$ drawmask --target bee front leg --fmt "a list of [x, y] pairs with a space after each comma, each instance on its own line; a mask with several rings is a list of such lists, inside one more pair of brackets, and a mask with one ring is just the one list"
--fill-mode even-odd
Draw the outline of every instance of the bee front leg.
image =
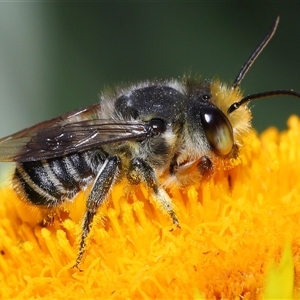
[[134, 184], [138, 184], [143, 180], [149, 188], [151, 188], [154, 193], [154, 198], [158, 204], [160, 208], [170, 216], [172, 220], [174, 225], [179, 226], [179, 222], [175, 213], [174, 210], [172, 201], [169, 196], [163, 188], [159, 186], [159, 182], [158, 181], [155, 173], [153, 169], [147, 162], [140, 158], [136, 158], [131, 161], [128, 171], [127, 176], [130, 183]]
[[93, 219], [99, 207], [104, 201], [107, 197], [119, 173], [121, 166], [121, 162], [119, 157], [115, 156], [111, 156], [106, 159], [104, 163], [100, 169], [95, 180], [88, 198], [86, 204], [86, 212], [84, 216], [83, 223], [80, 245], [79, 246], [79, 252], [74, 267], [78, 268], [83, 256], [85, 250], [87, 237], [90, 231]]
[[203, 178], [204, 179], [208, 179], [213, 175], [214, 171], [214, 167], [213, 163], [208, 156], [202, 156], [198, 164], [198, 169]]

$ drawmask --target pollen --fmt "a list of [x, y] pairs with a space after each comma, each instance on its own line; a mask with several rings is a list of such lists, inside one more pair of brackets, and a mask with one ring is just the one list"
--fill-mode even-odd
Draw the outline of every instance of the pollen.
[[288, 129], [280, 132], [275, 128], [269, 128], [260, 135], [251, 132], [240, 152], [237, 166], [229, 169], [218, 169], [211, 179], [196, 186], [181, 188], [172, 185], [167, 191], [175, 205], [180, 227], [174, 227], [169, 217], [156, 208], [146, 187], [142, 185], [132, 187], [125, 180], [117, 184], [110, 195], [108, 200], [100, 209], [94, 220], [92, 230], [87, 242], [86, 253], [80, 266], [81, 270], [73, 268], [78, 252], [78, 246], [87, 193], [81, 193], [74, 202], [54, 213], [52, 224], [42, 225], [43, 213], [20, 201], [17, 194], [8, 187], [0, 189], [0, 276], [1, 280], [0, 299], [7, 299], [170, 299], [254, 299], [282, 297], [286, 299], [299, 298], [300, 274], [300, 118], [293, 116], [288, 119]]

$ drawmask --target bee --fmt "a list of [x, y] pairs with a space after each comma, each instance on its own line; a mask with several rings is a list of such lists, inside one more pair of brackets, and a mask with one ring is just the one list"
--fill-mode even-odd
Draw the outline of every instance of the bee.
[[111, 91], [102, 93], [100, 103], [68, 113], [25, 129], [0, 140], [0, 161], [11, 161], [16, 163], [12, 181], [13, 187], [22, 199], [35, 206], [50, 209], [54, 209], [67, 200], [71, 200], [82, 190], [91, 185], [90, 193], [87, 198], [78, 252], [75, 267], [79, 267], [85, 251], [87, 238], [95, 215], [112, 190], [117, 181], [125, 177], [131, 185], [145, 183], [161, 210], [167, 213], [175, 226], [179, 226], [173, 203], [166, 190], [167, 185], [176, 184], [182, 186], [200, 182], [213, 175], [217, 164], [221, 162], [225, 166], [227, 162], [238, 157], [243, 137], [251, 128], [251, 113], [247, 105], [249, 101], [269, 97], [286, 95], [300, 98], [300, 93], [292, 90], [273, 90], [249, 95], [242, 97], [239, 87], [248, 70], [275, 33], [279, 20], [278, 16], [271, 29], [248, 59], [231, 86], [227, 86], [216, 80], [202, 80], [188, 76], [178, 79], [145, 81], [128, 86], [118, 87]]

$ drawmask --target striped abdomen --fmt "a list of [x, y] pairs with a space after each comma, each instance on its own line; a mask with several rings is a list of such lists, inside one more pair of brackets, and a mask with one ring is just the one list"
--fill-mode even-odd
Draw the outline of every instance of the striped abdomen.
[[103, 152], [89, 151], [79, 153], [75, 153], [64, 157], [60, 157], [46, 160], [20, 163], [17, 164], [13, 178], [13, 183], [14, 189], [18, 192], [28, 201], [35, 205], [49, 207], [54, 207], [60, 204], [66, 199], [72, 199], [78, 192], [86, 187], [95, 177], [99, 168], [103, 163], [105, 159], [105, 155]]

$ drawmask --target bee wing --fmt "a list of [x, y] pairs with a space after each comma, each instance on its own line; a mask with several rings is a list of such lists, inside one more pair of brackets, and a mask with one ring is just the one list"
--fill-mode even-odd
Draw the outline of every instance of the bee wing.
[[130, 140], [142, 140], [149, 136], [149, 127], [146, 123], [138, 122], [117, 122], [111, 119], [107, 120], [93, 119], [76, 121], [80, 114], [80, 118], [91, 118], [90, 109], [98, 108], [95, 106], [84, 110], [79, 110], [48, 121], [46, 121], [16, 133], [0, 140], [0, 161], [14, 161], [18, 162], [35, 161], [52, 158], [86, 150], [96, 148], [101, 145], [116, 142], [120, 142]]

